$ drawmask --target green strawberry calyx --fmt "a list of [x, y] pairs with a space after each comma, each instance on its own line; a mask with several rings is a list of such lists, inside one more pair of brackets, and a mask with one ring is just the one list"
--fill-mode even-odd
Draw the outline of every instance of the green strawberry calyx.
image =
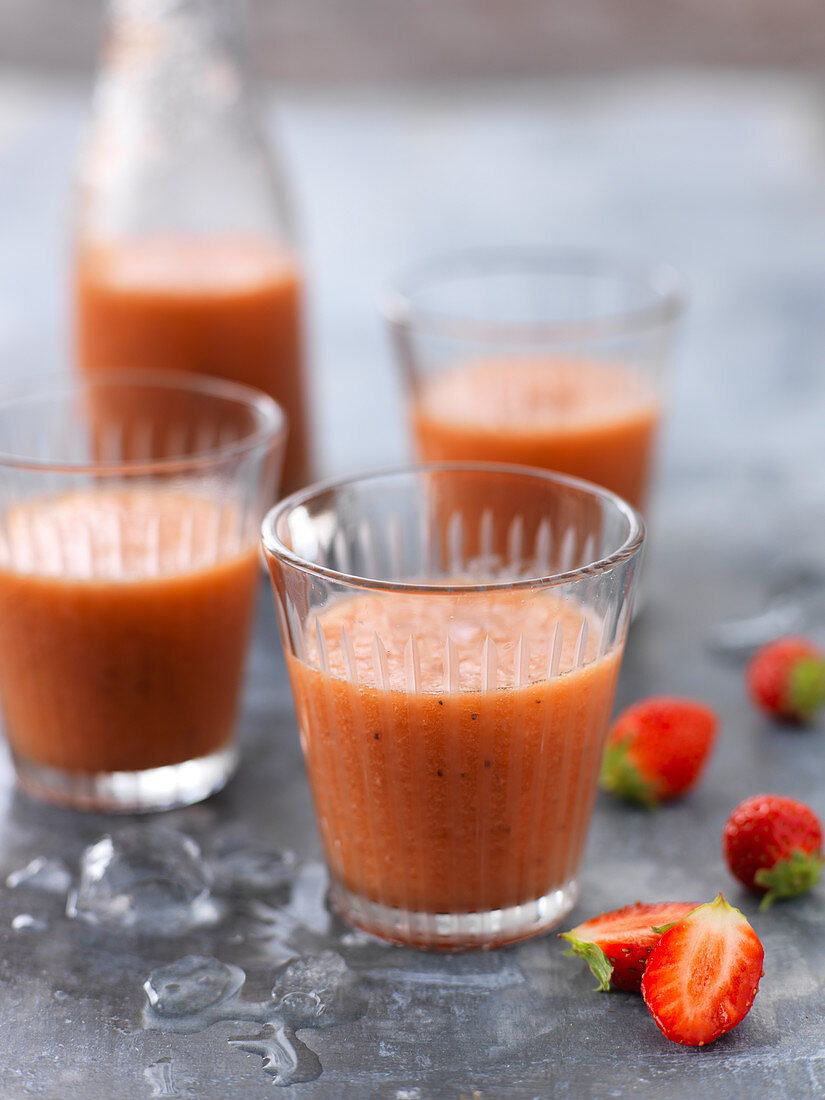
[[603, 789], [629, 800], [637, 802], [651, 809], [658, 805], [657, 788], [655, 784], [645, 777], [632, 757], [629, 739], [609, 744], [605, 750], [600, 771], [600, 784]]
[[791, 672], [787, 690], [787, 699], [793, 712], [803, 721], [809, 721], [825, 704], [825, 660], [815, 657], [801, 659], [795, 663]]
[[760, 904], [760, 909], [767, 909], [776, 898], [791, 897], [804, 893], [815, 885], [819, 881], [825, 862], [825, 858], [819, 853], [806, 852], [800, 849], [795, 849], [788, 858], [777, 861], [772, 868], [763, 868], [757, 871], [754, 877], [755, 884], [767, 890]]
[[561, 933], [561, 937], [570, 943], [571, 947], [565, 952], [565, 956], [582, 958], [587, 964], [599, 983], [595, 990], [605, 992], [610, 989], [610, 981], [613, 971], [613, 966], [604, 951], [596, 943], [580, 940], [568, 933]]

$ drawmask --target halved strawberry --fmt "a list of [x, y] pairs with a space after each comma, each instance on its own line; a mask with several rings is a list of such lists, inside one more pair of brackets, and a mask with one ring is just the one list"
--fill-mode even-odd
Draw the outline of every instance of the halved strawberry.
[[607, 991], [611, 983], [617, 989], [632, 992], [638, 992], [648, 956], [664, 930], [696, 908], [698, 903], [666, 902], [646, 904], [638, 902], [588, 920], [570, 931], [559, 935], [570, 943], [572, 947], [564, 954], [582, 958], [588, 965], [599, 983], [597, 990]]
[[746, 918], [719, 894], [713, 902], [698, 907], [663, 934], [650, 953], [641, 985], [642, 995], [659, 1028], [668, 1039], [685, 1045], [698, 1046], [710, 1043], [738, 1025], [750, 1010], [761, 978], [764, 953], [762, 945]]
[[603, 789], [651, 807], [684, 793], [696, 783], [712, 750], [716, 736], [718, 721], [713, 709], [693, 700], [673, 697], [652, 697], [633, 704], [620, 714], [610, 729], [602, 763], [600, 782]]

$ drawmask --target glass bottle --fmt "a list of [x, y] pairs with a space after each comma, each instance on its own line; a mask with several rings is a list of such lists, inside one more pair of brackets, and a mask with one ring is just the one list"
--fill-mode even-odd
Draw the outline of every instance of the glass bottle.
[[302, 340], [302, 277], [294, 249], [282, 179], [261, 135], [243, 62], [240, 4], [235, 0], [108, 0], [104, 44], [89, 130], [81, 158], [76, 203], [74, 270], [75, 354], [78, 367], [85, 371], [127, 367], [184, 370], [224, 377], [254, 386], [273, 396], [287, 412], [290, 431], [281, 490], [287, 493], [311, 480], [307, 399]]

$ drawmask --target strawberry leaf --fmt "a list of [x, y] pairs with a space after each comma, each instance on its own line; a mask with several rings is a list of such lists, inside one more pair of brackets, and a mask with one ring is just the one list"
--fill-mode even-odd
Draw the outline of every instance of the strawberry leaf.
[[581, 958], [586, 962], [599, 983], [594, 991], [608, 991], [610, 987], [610, 981], [613, 971], [613, 966], [603, 950], [595, 943], [579, 940], [568, 933], [564, 933], [560, 936], [570, 943], [571, 947], [565, 952], [565, 956]]
[[617, 742], [606, 747], [601, 765], [600, 782], [602, 789], [639, 803], [651, 809], [659, 805], [655, 785], [644, 777], [630, 754], [627, 742]]
[[754, 877], [755, 884], [768, 889], [760, 904], [760, 909], [766, 909], [778, 898], [795, 896], [807, 891], [819, 881], [825, 860], [821, 855], [796, 849], [787, 859], [779, 860], [771, 869], [763, 868], [757, 871]]

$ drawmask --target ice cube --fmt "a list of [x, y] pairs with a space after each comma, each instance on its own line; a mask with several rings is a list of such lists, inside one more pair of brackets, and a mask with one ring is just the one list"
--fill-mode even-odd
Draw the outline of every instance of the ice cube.
[[214, 889], [222, 894], [235, 894], [246, 895], [269, 894], [275, 891], [287, 891], [295, 874], [296, 858], [292, 852], [239, 847], [235, 850], [223, 852], [212, 859], [211, 865], [214, 872], [215, 884]]
[[111, 931], [124, 931], [136, 934], [175, 936], [217, 922], [221, 910], [211, 895], [212, 873], [201, 857], [199, 849], [192, 839], [166, 826], [154, 825], [131, 825], [105, 836], [85, 851], [81, 861], [79, 886], [69, 897], [67, 909], [68, 916]]
[[295, 1028], [307, 1027], [322, 1028], [355, 1019], [362, 1013], [364, 1006], [363, 998], [358, 992], [355, 976], [341, 956], [332, 951], [324, 951], [316, 955], [295, 959], [280, 968], [272, 992], [272, 999], [277, 1007], [270, 1020], [279, 1019], [288, 1026]]

